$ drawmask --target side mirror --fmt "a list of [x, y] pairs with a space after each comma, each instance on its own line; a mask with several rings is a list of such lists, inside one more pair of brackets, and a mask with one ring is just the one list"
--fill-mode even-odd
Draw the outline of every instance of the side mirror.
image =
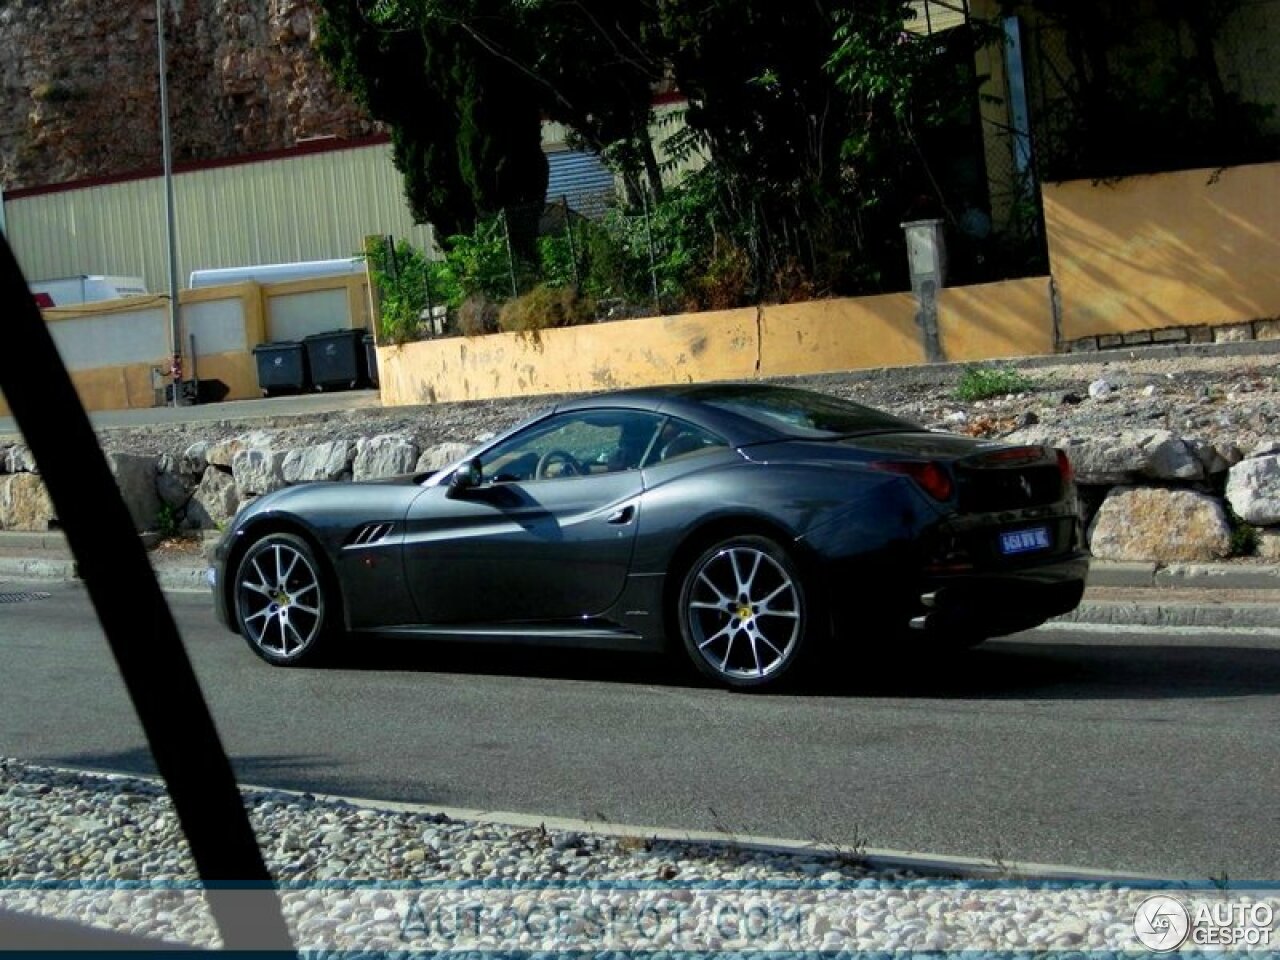
[[455, 497], [462, 495], [467, 491], [481, 485], [483, 481], [483, 468], [479, 458], [473, 458], [455, 470], [448, 482], [448, 496]]

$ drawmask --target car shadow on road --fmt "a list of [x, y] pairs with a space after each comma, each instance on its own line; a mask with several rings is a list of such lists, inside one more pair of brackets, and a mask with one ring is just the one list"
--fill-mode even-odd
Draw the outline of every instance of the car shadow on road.
[[[783, 686], [775, 695], [807, 697], [856, 697], [1049, 700], [1217, 698], [1280, 694], [1280, 648], [1194, 642], [1127, 642], [1113, 637], [1079, 637], [1066, 641], [1027, 634], [991, 641], [973, 650], [947, 651], [918, 646], [893, 650], [867, 643], [860, 650], [824, 656], [818, 668]], [[713, 688], [678, 655], [641, 654], [545, 646], [432, 642], [394, 644], [348, 644], [329, 659], [325, 668], [336, 670], [412, 672], [483, 676], [520, 677], [682, 688]]]
[[846, 656], [811, 686], [809, 692], [836, 695], [957, 699], [1075, 700], [1147, 700], [1259, 696], [1280, 694], [1280, 648], [1218, 645], [1209, 642], [1183, 643], [1124, 642], [1115, 638], [1076, 638], [1069, 642], [1025, 635], [991, 641], [973, 650], [932, 652], [926, 650], [864, 658]]
[[679, 687], [695, 687], [703, 685], [690, 666], [675, 655], [615, 651], [546, 645], [454, 642], [433, 639], [382, 644], [348, 643], [327, 655], [323, 667], [334, 670], [409, 672], [504, 677], [524, 677]]

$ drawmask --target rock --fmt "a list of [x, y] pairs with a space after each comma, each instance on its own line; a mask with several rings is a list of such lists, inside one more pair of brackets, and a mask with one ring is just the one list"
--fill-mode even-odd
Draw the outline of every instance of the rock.
[[1035, 413], [1031, 411], [1026, 411], [1018, 416], [1015, 424], [1015, 428], [1020, 430], [1040, 424], [1040, 417]]
[[1203, 476], [1204, 468], [1199, 459], [1183, 440], [1166, 431], [1158, 431], [1140, 442], [1140, 448], [1145, 452], [1147, 459], [1142, 471], [1145, 476], [1155, 479], [1197, 480]]
[[235, 456], [240, 452], [250, 449], [271, 450], [275, 442], [274, 434], [263, 431], [253, 431], [212, 445], [208, 447], [205, 454], [207, 464], [219, 466], [228, 469], [232, 469]]
[[240, 498], [268, 493], [286, 486], [283, 469], [286, 454], [282, 451], [257, 448], [249, 448], [237, 452], [232, 463], [232, 474], [238, 494]]
[[1235, 513], [1246, 522], [1259, 526], [1268, 526], [1280, 524], [1280, 454], [1242, 460], [1229, 471], [1225, 495]]
[[55, 516], [53, 506], [43, 482], [37, 475], [28, 472], [0, 476], [0, 529], [20, 531], [47, 531]]
[[12, 474], [23, 473], [39, 473], [38, 466], [29, 447], [24, 444], [19, 444], [8, 448], [5, 460], [5, 472]]
[[1229, 459], [1229, 452], [1225, 452], [1209, 441], [1198, 438], [1189, 438], [1184, 441], [1188, 450], [1198, 461], [1201, 465], [1204, 475], [1211, 476], [1226, 472], [1235, 461]]
[[355, 457], [352, 470], [354, 481], [369, 480], [411, 473], [418, 461], [419, 449], [411, 439], [401, 434], [386, 434], [370, 438], [361, 438], [357, 441]]
[[1161, 563], [1217, 560], [1229, 555], [1231, 547], [1231, 530], [1222, 504], [1215, 498], [1187, 490], [1130, 487], [1111, 490], [1094, 520], [1090, 534], [1090, 549], [1097, 559], [1119, 561], [1140, 561]]
[[193, 487], [184, 476], [180, 469], [181, 458], [165, 455], [158, 460], [156, 468], [156, 491], [162, 503], [175, 511], [180, 510], [185, 506], [191, 495]]
[[209, 466], [187, 507], [187, 525], [196, 529], [217, 529], [229, 522], [235, 515], [239, 502], [235, 481], [231, 475], [214, 466]]
[[157, 457], [123, 453], [111, 453], [105, 458], [136, 529], [140, 531], [153, 530], [157, 527], [161, 502], [157, 490]]
[[1205, 468], [1184, 441], [1167, 431], [1129, 432], [1106, 434], [1083, 440], [1072, 438], [1059, 445], [1066, 449], [1075, 468], [1078, 482], [1088, 485], [1106, 485], [1130, 483], [1141, 478], [1189, 480], [1201, 479]]
[[1081, 404], [1084, 399], [1074, 392], [1069, 392], [1062, 395], [1060, 399], [1060, 404], [1066, 406], [1072, 406]]
[[1149, 384], [1142, 390], [1142, 396], [1146, 398], [1154, 398], [1158, 393], [1158, 388], [1153, 384]]
[[428, 448], [422, 454], [415, 467], [414, 473], [438, 471], [459, 462], [472, 448], [465, 444], [459, 443], [441, 443]]
[[1257, 556], [1265, 560], [1273, 562], [1280, 561], [1280, 527], [1257, 529], [1257, 543], [1256, 552]]
[[198, 484], [209, 464], [208, 454], [210, 449], [213, 445], [207, 441], [198, 441], [189, 445], [183, 452], [179, 458], [178, 469], [182, 476], [194, 484]]
[[284, 483], [291, 484], [319, 481], [336, 481], [349, 478], [352, 459], [354, 455], [354, 445], [344, 441], [331, 441], [326, 443], [290, 450], [285, 455], [282, 468]]
[[1251, 450], [1248, 455], [1249, 458], [1257, 458], [1272, 455], [1280, 452], [1280, 439], [1272, 438], [1264, 438], [1257, 443]]
[[1094, 380], [1089, 386], [1088, 391], [1089, 397], [1096, 401], [1107, 401], [1111, 396], [1114, 389], [1110, 383], [1104, 379]]

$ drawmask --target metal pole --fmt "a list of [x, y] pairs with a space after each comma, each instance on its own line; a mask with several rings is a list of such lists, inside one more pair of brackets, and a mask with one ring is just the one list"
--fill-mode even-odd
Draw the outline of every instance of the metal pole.
[[177, 257], [171, 133], [170, 128], [163, 0], [156, 0], [156, 10], [159, 68], [160, 101], [166, 213], [167, 247], [170, 314], [170, 335], [172, 348], [171, 373], [173, 384], [173, 407], [184, 406], [182, 394], [182, 344]]
[[641, 190], [645, 223], [646, 241], [648, 250], [654, 307], [658, 315], [662, 313], [661, 301], [660, 297], [650, 213], [650, 208], [648, 200], [648, 188]]
[[510, 231], [507, 213], [505, 207], [502, 212], [502, 222], [504, 231], [510, 276], [511, 289], [513, 300], [519, 296], [518, 291], [513, 248]]

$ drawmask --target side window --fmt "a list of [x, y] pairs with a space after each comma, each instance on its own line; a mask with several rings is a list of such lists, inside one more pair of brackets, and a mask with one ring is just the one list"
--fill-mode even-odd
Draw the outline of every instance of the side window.
[[592, 475], [637, 469], [654, 445], [662, 419], [655, 415], [631, 410], [594, 410], [564, 413], [532, 426], [490, 450], [482, 458], [484, 477], [490, 482], [526, 482]]
[[728, 445], [726, 441], [701, 427], [675, 418], [669, 418], [664, 425], [650, 455], [646, 461], [647, 466], [717, 449], [725, 449]]

